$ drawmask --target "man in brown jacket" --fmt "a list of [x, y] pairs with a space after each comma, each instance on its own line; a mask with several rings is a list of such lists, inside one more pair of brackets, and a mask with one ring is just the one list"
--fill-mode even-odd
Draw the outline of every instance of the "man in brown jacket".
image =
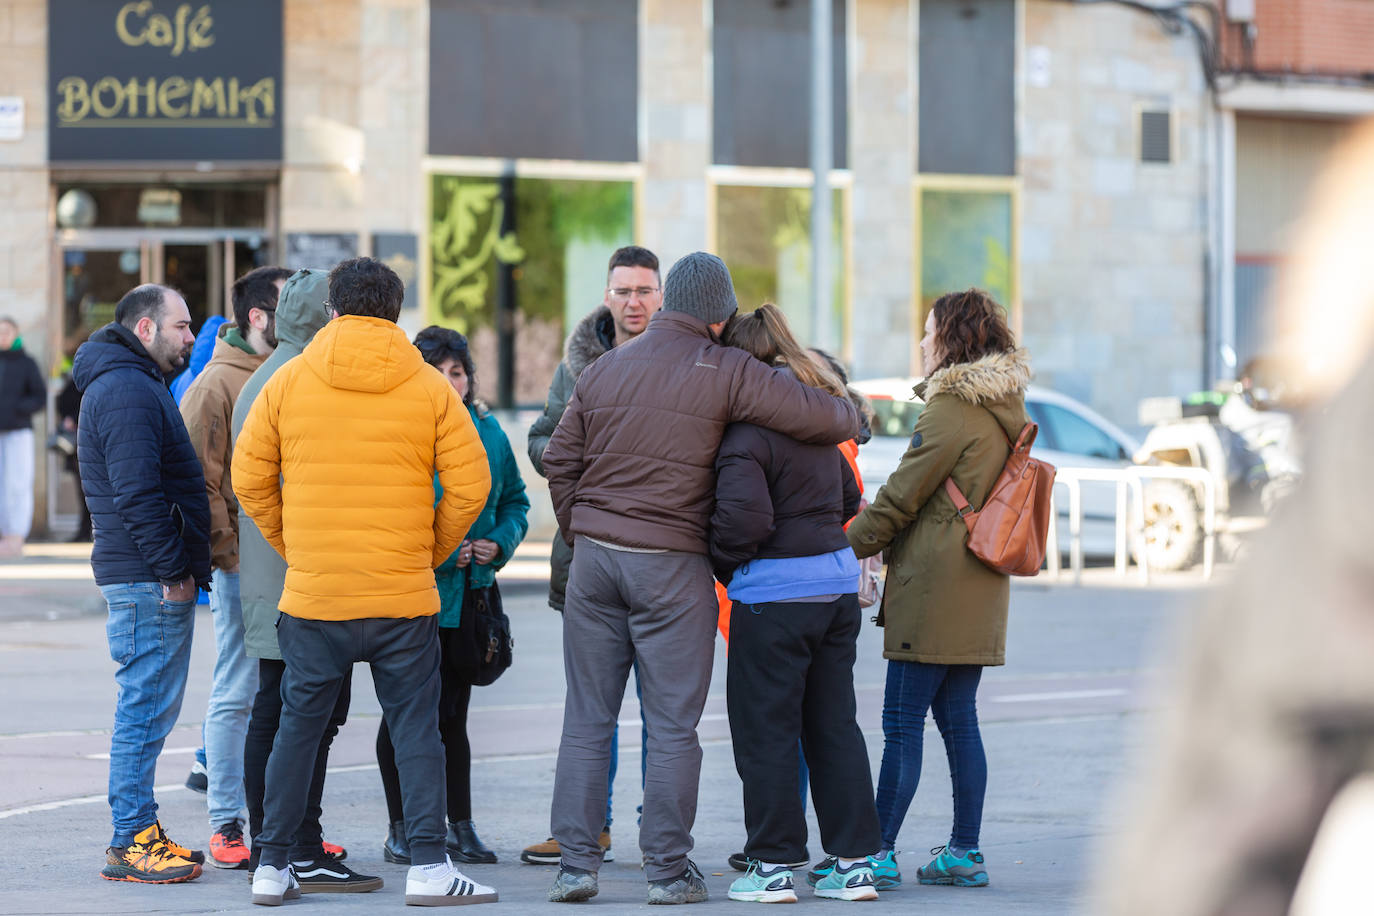
[[212, 587], [210, 600], [215, 633], [216, 659], [203, 733], [210, 828], [210, 864], [222, 868], [245, 868], [249, 853], [241, 835], [246, 804], [243, 782], [244, 741], [250, 712], [257, 685], [257, 665], [246, 654], [239, 592], [238, 505], [229, 479], [233, 444], [229, 429], [235, 399], [251, 374], [276, 349], [275, 311], [281, 287], [291, 272], [279, 267], [259, 267], [238, 279], [231, 288], [234, 322], [224, 325], [208, 364], [187, 390], [179, 406], [192, 444], [203, 467], [211, 517]]
[[548, 896], [556, 902], [584, 900], [596, 895], [610, 744], [631, 665], [638, 658], [648, 760], [641, 831], [649, 904], [691, 903], [707, 899], [703, 876], [690, 859], [701, 757], [696, 730], [709, 686], [717, 605], [706, 543], [715, 483], [714, 460], [727, 423], [751, 422], [809, 442], [835, 444], [857, 435], [858, 417], [849, 401], [828, 395], [717, 341], [719, 332], [738, 308], [732, 281], [722, 260], [699, 251], [677, 261], [664, 282], [663, 306], [642, 334], [604, 354], [580, 375], [571, 401], [542, 458], [561, 531], [576, 541], [563, 620], [567, 696], [552, 808], [552, 832], [562, 851], [560, 872]]

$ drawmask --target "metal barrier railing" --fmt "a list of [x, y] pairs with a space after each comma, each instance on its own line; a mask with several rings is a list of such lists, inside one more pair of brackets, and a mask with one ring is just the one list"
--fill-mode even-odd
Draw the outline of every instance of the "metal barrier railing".
[[[1082, 483], [1086, 481], [1114, 483], [1116, 487], [1114, 565], [1116, 576], [1125, 579], [1130, 555], [1131, 534], [1139, 547], [1136, 558], [1139, 584], [1148, 585], [1150, 576], [1145, 539], [1145, 481], [1152, 479], [1176, 479], [1200, 485], [1203, 495], [1203, 552], [1202, 571], [1204, 579], [1211, 579], [1214, 567], [1217, 506], [1216, 482], [1203, 468], [1142, 465], [1118, 468], [1057, 468], [1055, 491], [1051, 495], [1051, 521], [1047, 543], [1047, 574], [1058, 581], [1062, 574], [1058, 532], [1058, 503], [1056, 494], [1060, 484], [1068, 490], [1069, 556], [1073, 585], [1081, 584], [1083, 565], [1082, 527], [1083, 523]], [[1135, 511], [1126, 511], [1128, 493]]]

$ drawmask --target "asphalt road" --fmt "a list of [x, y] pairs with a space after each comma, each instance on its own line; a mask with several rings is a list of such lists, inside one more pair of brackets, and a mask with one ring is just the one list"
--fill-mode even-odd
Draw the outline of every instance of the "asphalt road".
[[[907, 912], [913, 905], [960, 913], [1068, 914], [1082, 911], [1081, 888], [1111, 829], [1115, 799], [1126, 791], [1170, 635], [1199, 593], [1192, 580], [1140, 590], [1098, 575], [1083, 589], [1018, 582], [1014, 588], [1007, 667], [987, 670], [979, 700], [990, 773], [982, 842], [993, 884], [985, 889], [926, 888], [910, 883], [863, 908], [865, 913]], [[1, 913], [251, 913], [247, 873], [210, 869], [196, 882], [171, 886], [140, 886], [101, 881], [98, 874], [109, 832], [105, 790], [109, 733], [115, 692], [98, 591], [80, 573], [80, 557], [58, 551], [0, 567], [0, 834]], [[475, 691], [471, 719], [475, 823], [501, 864], [467, 867], [474, 878], [499, 888], [504, 912], [564, 912], [544, 899], [554, 869], [519, 864], [519, 849], [548, 835], [548, 810], [561, 718], [563, 683], [558, 617], [543, 604], [539, 548], [533, 546], [506, 592], [516, 640], [516, 664], [498, 683]], [[351, 866], [385, 878], [386, 887], [368, 895], [311, 895], [289, 905], [314, 913], [400, 909], [406, 870], [380, 859], [387, 819], [372, 751], [379, 711], [364, 665], [356, 672], [352, 717], [335, 741], [324, 807], [327, 839], [347, 845]], [[743, 907], [726, 899], [728, 854], [742, 847], [741, 793], [733, 762], [725, 710], [723, 646], [718, 645], [712, 690], [699, 730], [705, 751], [694, 857], [708, 875], [712, 907]], [[197, 744], [209, 687], [214, 645], [208, 610], [198, 612], [192, 674], [181, 717], [159, 761], [157, 781], [162, 823], [178, 841], [203, 848], [209, 837], [204, 798], [181, 787]], [[639, 799], [638, 711], [631, 688], [622, 712], [620, 771], [616, 782], [615, 861], [601, 872], [601, 894], [587, 906], [609, 913], [645, 906], [633, 814]], [[923, 780], [899, 840], [899, 863], [909, 876], [949, 834], [950, 787], [939, 737], [930, 725]], [[855, 679], [875, 777], [882, 746], [880, 719], [884, 670], [880, 632], [870, 625], [863, 633]], [[839, 906], [813, 899], [802, 889], [802, 906]], [[810, 847], [814, 859], [821, 853], [813, 818]]]

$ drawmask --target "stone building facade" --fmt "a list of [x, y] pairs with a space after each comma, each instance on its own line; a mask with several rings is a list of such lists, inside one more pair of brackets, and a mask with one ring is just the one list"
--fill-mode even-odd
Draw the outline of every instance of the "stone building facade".
[[[198, 317], [227, 310], [227, 282], [256, 262], [315, 263], [354, 253], [388, 256], [406, 276], [411, 295], [401, 321], [410, 331], [436, 320], [471, 334], [488, 398], [516, 407], [538, 403], [571, 323], [601, 301], [605, 254], [631, 240], [655, 249], [665, 264], [696, 248], [716, 249], [731, 265], [746, 308], [771, 298], [802, 328], [825, 327], [825, 341], [861, 379], [921, 374], [918, 340], [927, 304], [947, 288], [987, 286], [1003, 301], [1032, 356], [1038, 379], [1131, 426], [1139, 398], [1188, 392], [1211, 383], [1262, 347], [1263, 292], [1301, 195], [1302, 181], [1279, 194], [1274, 175], [1313, 172], [1350, 119], [1374, 109], [1366, 82], [1368, 5], [1340, 0], [1251, 0], [1248, 20], [1220, 7], [1219, 35], [1201, 13], [1192, 13], [1216, 46], [1210, 60], [1192, 36], [1125, 4], [1030, 0], [835, 0], [834, 292], [819, 323], [810, 296], [809, 41], [805, 0], [248, 0], [208, 4], [224, 30], [253, 3], [281, 8], [260, 30], [280, 36], [279, 149], [267, 158], [132, 156], [103, 161], [90, 130], [91, 155], [78, 160], [49, 156], [58, 102], [53, 93], [73, 23], [49, 11], [83, 3], [108, 18], [129, 5], [113, 0], [0, 0], [0, 310], [19, 319], [27, 344], [56, 381], [64, 354], [140, 279], [189, 284]], [[93, 224], [71, 223], [65, 194], [86, 190], [101, 210]], [[155, 13], [175, 24], [179, 0], [156, 0], [128, 14], [145, 30]], [[89, 290], [97, 272], [113, 273], [104, 291]]]

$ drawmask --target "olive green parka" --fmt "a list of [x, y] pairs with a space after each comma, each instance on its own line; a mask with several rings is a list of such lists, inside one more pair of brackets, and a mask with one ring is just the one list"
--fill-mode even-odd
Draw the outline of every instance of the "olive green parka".
[[1011, 451], [1008, 439], [1015, 440], [1028, 419], [1023, 398], [1031, 374], [1026, 351], [1019, 349], [940, 369], [914, 388], [916, 396], [926, 401], [908, 448], [897, 467], [867, 507], [848, 527], [848, 539], [860, 558], [887, 551], [887, 578], [877, 622], [885, 628], [884, 657], [892, 660], [992, 666], [1003, 665], [1009, 596], [1009, 577], [991, 570], [966, 549], [967, 528], [942, 484], [950, 475], [974, 508], [982, 508]]

